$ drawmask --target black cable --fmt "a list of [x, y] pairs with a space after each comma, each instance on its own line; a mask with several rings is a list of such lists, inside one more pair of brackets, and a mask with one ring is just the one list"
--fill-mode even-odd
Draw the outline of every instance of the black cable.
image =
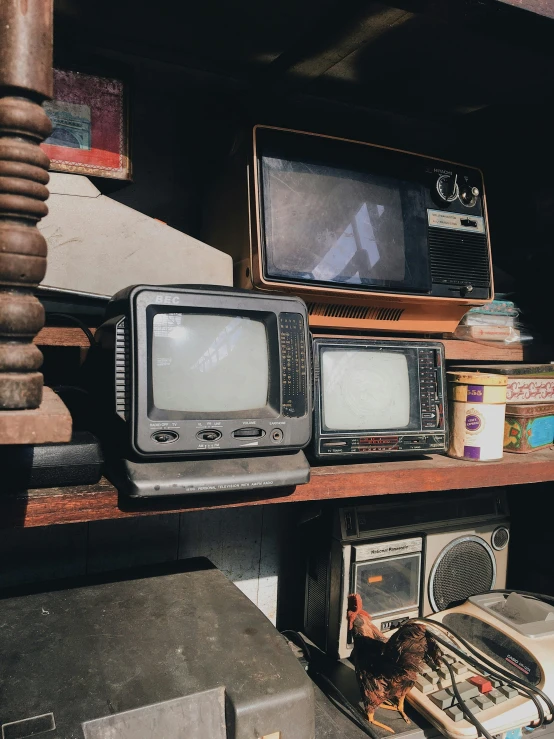
[[304, 651], [307, 661], [310, 662], [312, 661], [312, 657], [310, 648], [308, 644], [304, 638], [299, 632], [292, 630], [282, 630], [281, 634], [286, 635], [290, 635], [294, 637], [300, 641], [300, 646]]
[[487, 739], [493, 739], [489, 732], [484, 727], [468, 707], [462, 697], [456, 685], [456, 679], [451, 665], [445, 661], [446, 666], [450, 674], [452, 685], [452, 689], [457, 702], [457, 704], [468, 722], [474, 725], [477, 730], [479, 736], [483, 736]]
[[[485, 672], [490, 676], [507, 684], [521, 692], [535, 704], [539, 717], [539, 723], [531, 728], [549, 724], [554, 720], [554, 706], [549, 697], [538, 688], [527, 681], [503, 669], [475, 650], [469, 643], [450, 628], [440, 622], [424, 618], [418, 618], [411, 621], [426, 623], [440, 628], [458, 640], [472, 653], [476, 655], [477, 659], [471, 657], [460, 650], [454, 645], [435, 634], [433, 636], [451, 651], [480, 672]], [[551, 718], [546, 720], [540, 701], [536, 698], [535, 693], [542, 698], [550, 710]]]
[[[553, 720], [545, 721], [544, 712], [540, 703], [533, 693], [540, 692], [548, 706], [551, 700], [538, 689], [525, 681], [525, 688], [519, 684], [520, 677], [496, 667], [495, 663], [491, 662], [480, 654], [477, 654], [477, 660], [466, 654], [447, 641], [441, 639], [438, 635], [434, 634], [437, 641], [445, 646], [463, 660], [480, 672], [485, 672], [488, 676], [505, 683], [520, 691], [530, 699], [534, 703], [539, 715], [539, 725], [543, 725], [543, 723], [549, 723]], [[475, 653], [475, 650], [461, 637], [447, 627], [443, 626], [440, 622], [424, 619], [420, 619], [425, 622], [433, 624], [435, 626], [441, 626], [446, 632], [451, 634], [461, 641], [469, 650]], [[501, 671], [496, 673], [495, 669]]]
[[64, 313], [54, 313], [47, 313], [46, 320], [52, 317], [65, 319], [76, 324], [86, 335], [88, 339], [91, 346], [92, 347], [96, 346], [94, 336], [87, 325], [77, 317], [70, 314]]
[[[545, 717], [544, 712], [539, 700], [531, 691], [519, 685], [511, 680], [513, 674], [509, 673], [502, 674], [497, 673], [490, 667], [491, 663], [480, 655], [478, 659], [473, 659], [447, 641], [443, 640], [435, 634], [434, 637], [442, 644], [447, 647], [459, 657], [480, 672], [484, 673], [488, 676], [505, 683], [520, 691], [534, 703], [539, 715], [539, 721], [538, 725], [532, 728], [537, 728], [545, 723]], [[479, 658], [483, 660], [486, 669], [483, 669], [483, 664], [479, 663]]]
[[[551, 723], [554, 718], [554, 704], [550, 698], [539, 688], [523, 678], [503, 668], [490, 659], [483, 655], [462, 637], [449, 627], [445, 626], [442, 622], [438, 622], [431, 619], [421, 618], [423, 619], [413, 619], [414, 621], [419, 620], [432, 625], [441, 627], [445, 631], [453, 636], [459, 641], [486, 666], [487, 670], [494, 678], [513, 685], [514, 682], [528, 690], [538, 694], [544, 701], [548, 707], [553, 717], [545, 723]], [[467, 655], [461, 654], [467, 661]], [[480, 665], [475, 669], [483, 669]], [[450, 649], [450, 645], [446, 644]]]
[[316, 675], [327, 683], [340, 697], [340, 703], [327, 693], [324, 694], [338, 707], [342, 709], [347, 716], [367, 735], [375, 739], [380, 739], [367, 720], [360, 715], [360, 711], [352, 704], [329, 678], [317, 670]]
[[361, 714], [360, 710], [352, 704], [349, 700], [329, 678], [314, 667], [311, 650], [307, 642], [299, 632], [292, 630], [283, 630], [281, 633], [289, 638], [295, 643], [295, 639], [300, 642], [300, 646], [304, 651], [305, 656], [310, 666], [310, 671], [319, 679], [324, 681], [339, 696], [340, 700], [338, 700], [328, 693], [324, 691], [327, 698], [360, 728], [365, 733], [373, 739], [380, 739], [370, 726], [369, 722]]

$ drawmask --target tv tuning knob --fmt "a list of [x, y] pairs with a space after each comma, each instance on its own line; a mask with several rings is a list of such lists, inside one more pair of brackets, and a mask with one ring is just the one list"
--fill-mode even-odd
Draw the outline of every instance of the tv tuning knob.
[[436, 185], [437, 193], [442, 200], [446, 202], [452, 202], [458, 198], [459, 192], [457, 181], [457, 175], [449, 174], [443, 174], [439, 176]]

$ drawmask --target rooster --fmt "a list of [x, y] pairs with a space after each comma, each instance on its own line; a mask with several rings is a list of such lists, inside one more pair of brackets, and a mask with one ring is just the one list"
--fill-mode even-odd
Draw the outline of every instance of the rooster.
[[409, 622], [399, 628], [388, 641], [382, 633], [373, 623], [371, 617], [363, 608], [360, 594], [353, 594], [348, 596], [348, 624], [354, 641], [353, 659], [367, 719], [370, 723], [394, 734], [394, 729], [374, 719], [375, 710], [380, 707], [385, 709], [398, 711], [407, 723], [411, 722], [404, 711], [405, 696], [413, 686], [425, 663], [434, 668], [438, 668], [442, 662], [442, 653], [431, 633], [421, 624]]

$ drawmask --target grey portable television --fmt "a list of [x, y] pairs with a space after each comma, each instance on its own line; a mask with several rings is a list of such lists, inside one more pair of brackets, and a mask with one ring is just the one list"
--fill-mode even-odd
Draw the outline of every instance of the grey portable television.
[[132, 453], [142, 458], [175, 458], [299, 450], [307, 445], [311, 435], [312, 406], [310, 384], [311, 372], [306, 305], [295, 297], [261, 296], [243, 290], [210, 286], [140, 286], [128, 287], [114, 296], [107, 307], [106, 320], [97, 333], [97, 341], [103, 349], [105, 380], [110, 389], [109, 403]]

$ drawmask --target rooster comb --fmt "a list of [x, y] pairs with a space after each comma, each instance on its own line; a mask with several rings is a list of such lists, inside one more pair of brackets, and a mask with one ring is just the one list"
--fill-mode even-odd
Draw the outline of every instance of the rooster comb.
[[348, 612], [357, 612], [362, 610], [363, 606], [361, 596], [357, 593], [348, 595]]

